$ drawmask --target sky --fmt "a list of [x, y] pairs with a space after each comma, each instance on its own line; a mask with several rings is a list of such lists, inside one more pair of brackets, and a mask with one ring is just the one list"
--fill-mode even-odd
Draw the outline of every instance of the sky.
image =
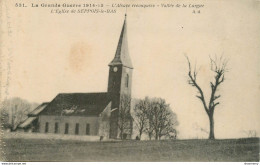
[[[208, 119], [201, 103], [196, 96], [198, 91], [188, 84], [188, 67], [185, 55], [189, 56], [192, 66], [196, 65], [199, 70], [197, 79], [206, 96], [207, 103], [210, 95], [210, 83], [214, 76], [210, 70], [210, 57], [222, 57], [228, 59], [228, 71], [225, 76], [225, 80], [216, 93], [221, 94], [220, 102], [215, 111], [215, 138], [232, 138], [247, 137], [248, 131], [253, 130], [260, 134], [259, 110], [260, 82], [259, 66], [260, 58], [260, 18], [259, 1], [244, 1], [196, 1], [197, 4], [205, 4], [200, 10], [200, 14], [193, 14], [191, 8], [136, 8], [128, 7], [127, 12], [127, 28], [129, 52], [134, 67], [132, 95], [134, 98], [155, 97], [162, 97], [170, 104], [173, 111], [177, 114], [179, 123], [178, 129], [180, 138], [207, 138], [208, 134], [204, 130], [208, 131]], [[1, 75], [2, 82], [1, 86], [2, 98], [20, 97], [29, 101], [38, 103], [51, 101], [58, 93], [79, 92], [103, 92], [107, 91], [108, 75], [108, 64], [114, 57], [119, 37], [124, 20], [125, 8], [116, 8], [117, 12], [108, 14], [51, 14], [49, 8], [21, 8], [9, 7], [14, 5], [14, 1], [5, 1], [2, 18], [5, 22], [2, 26], [3, 33], [2, 38], [5, 42], [1, 45], [2, 50]], [[194, 4], [195, 1], [171, 1], [172, 4]], [[31, 1], [27, 0], [28, 4], [32, 3], [50, 3], [50, 0]], [[140, 3], [136, 1], [117, 1], [125, 4]], [[82, 0], [70, 0], [70, 3], [84, 3]], [[167, 3], [167, 1], [149, 1], [155, 4]], [[99, 1], [100, 3], [111, 4], [116, 1]]]

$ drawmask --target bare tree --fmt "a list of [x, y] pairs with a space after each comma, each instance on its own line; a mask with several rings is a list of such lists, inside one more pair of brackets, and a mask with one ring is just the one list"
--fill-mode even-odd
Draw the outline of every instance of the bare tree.
[[118, 121], [118, 126], [120, 133], [120, 138], [123, 139], [123, 135], [126, 134], [131, 134], [132, 132], [132, 118], [130, 113], [131, 103], [131, 99], [130, 95], [129, 95], [123, 94], [125, 95], [121, 95], [119, 110]]
[[256, 130], [246, 130], [248, 131], [243, 131], [249, 138], [256, 137], [257, 137], [257, 133]]
[[11, 128], [11, 130], [15, 130], [18, 125], [24, 120], [27, 118], [27, 114], [32, 111], [32, 110], [38, 106], [38, 104], [34, 103], [30, 103], [27, 101], [17, 97], [9, 99], [3, 101], [0, 109], [1, 113], [1, 123], [4, 128]]
[[146, 124], [146, 128], [145, 126], [144, 131], [148, 134], [149, 140], [151, 140], [153, 136], [154, 132], [153, 119], [154, 121], [153, 113], [152, 104], [153, 106], [152, 100], [150, 98], [146, 97], [145, 100], [146, 98], [147, 106], [147, 110], [145, 111], [147, 120]]
[[110, 122], [111, 112], [109, 108], [107, 108], [100, 114], [99, 123], [99, 134], [102, 139], [99, 140], [101, 140], [104, 138], [102, 137], [108, 138], [109, 136]]
[[135, 124], [138, 130], [140, 140], [143, 133], [147, 127], [148, 123], [147, 113], [149, 110], [149, 101], [147, 97], [144, 99], [142, 99], [138, 100], [136, 104], [135, 103], [134, 112], [134, 118]]
[[169, 137], [173, 135], [176, 136], [177, 132], [174, 128], [178, 125], [177, 116], [171, 109], [169, 104], [167, 104], [165, 100], [161, 98], [150, 98], [146, 97], [145, 99], [138, 100], [138, 101], [135, 105], [134, 111], [135, 113], [135, 121], [139, 134], [140, 139], [143, 133], [143, 132], [147, 133], [150, 140], [151, 140], [153, 136], [154, 136], [156, 140], [160, 140], [163, 136]]
[[157, 141], [158, 139], [160, 140], [162, 136], [167, 136], [175, 130], [174, 127], [178, 125], [177, 119], [177, 115], [172, 111], [169, 104], [166, 104], [166, 101], [163, 99], [159, 98], [155, 98], [151, 103], [151, 111], [150, 111], [153, 117], [152, 124], [154, 132], [155, 138]]
[[178, 131], [176, 129], [172, 129], [172, 130], [168, 135], [167, 133], [166, 137], [173, 140], [177, 139]]
[[209, 134], [209, 131], [206, 129], [205, 129], [197, 124], [198, 123], [194, 123], [193, 126], [195, 130], [198, 130], [206, 134]]
[[214, 130], [214, 120], [213, 115], [214, 117], [214, 111], [219, 102], [215, 101], [222, 96], [220, 95], [216, 95], [217, 90], [219, 86], [219, 85], [223, 83], [225, 79], [225, 73], [227, 72], [227, 68], [226, 68], [228, 60], [227, 62], [227, 60], [222, 58], [223, 57], [217, 58], [217, 57], [214, 59], [210, 58], [211, 67], [211, 71], [215, 72], [214, 73], [214, 81], [212, 82], [210, 82], [211, 92], [208, 105], [206, 103], [204, 94], [201, 88], [198, 84], [197, 81], [197, 76], [198, 72], [196, 69], [196, 65], [192, 72], [192, 70], [191, 65], [188, 57], [186, 56], [188, 62], [189, 70], [188, 74], [189, 78], [188, 82], [189, 84], [197, 89], [199, 94], [195, 97], [199, 98], [203, 105], [204, 109], [207, 114], [209, 118], [210, 128], [209, 139], [215, 139]]
[[160, 116], [162, 116], [160, 120], [159, 131], [159, 139], [161, 139], [161, 137], [165, 136], [169, 136], [174, 135], [176, 139], [177, 133], [177, 132], [175, 128], [179, 123], [178, 123], [177, 119], [177, 115], [170, 109], [168, 109], [170, 107], [167, 107], [167, 109], [168, 110], [162, 111], [162, 115]]

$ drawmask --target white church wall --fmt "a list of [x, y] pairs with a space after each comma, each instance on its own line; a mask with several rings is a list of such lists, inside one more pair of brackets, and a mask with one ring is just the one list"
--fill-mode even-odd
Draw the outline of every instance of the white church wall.
[[47, 122], [48, 122], [48, 133], [55, 133], [55, 124], [57, 121], [58, 125], [58, 130], [57, 134], [65, 134], [65, 124], [68, 123], [69, 125], [68, 134], [73, 135], [75, 135], [76, 123], [80, 124], [79, 125], [79, 130], [78, 135], [87, 135], [86, 132], [86, 128], [88, 123], [90, 127], [90, 130], [89, 135], [98, 135], [98, 131], [99, 125], [98, 118], [100, 117], [92, 117], [72, 116], [54, 116], [44, 115], [40, 115], [39, 117], [40, 129], [40, 133], [46, 133], [45, 131], [45, 127]]

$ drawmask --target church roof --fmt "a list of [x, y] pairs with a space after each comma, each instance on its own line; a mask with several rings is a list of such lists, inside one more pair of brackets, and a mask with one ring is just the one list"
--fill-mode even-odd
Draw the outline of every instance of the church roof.
[[66, 116], [98, 116], [104, 110], [111, 100], [109, 97], [110, 96], [106, 93], [61, 93], [56, 96], [40, 114], [41, 115], [47, 115]]
[[127, 33], [127, 26], [126, 15], [125, 18], [121, 33], [119, 39], [115, 56], [113, 60], [109, 63], [109, 66], [116, 65], [122, 65], [131, 68], [133, 68], [131, 60], [129, 54], [128, 48]]
[[28, 118], [19, 125], [18, 128], [25, 128], [31, 124], [36, 118], [37, 120], [37, 117], [30, 117]]
[[43, 103], [36, 108], [31, 112], [27, 115], [29, 116], [37, 116], [43, 109], [44, 111], [44, 109], [49, 103], [50, 102], [45, 102]]

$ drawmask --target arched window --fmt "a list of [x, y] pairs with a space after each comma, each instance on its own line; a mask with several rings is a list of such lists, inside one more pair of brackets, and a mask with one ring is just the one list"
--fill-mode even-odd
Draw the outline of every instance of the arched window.
[[129, 85], [129, 75], [127, 73], [125, 81], [125, 86], [128, 87]]

